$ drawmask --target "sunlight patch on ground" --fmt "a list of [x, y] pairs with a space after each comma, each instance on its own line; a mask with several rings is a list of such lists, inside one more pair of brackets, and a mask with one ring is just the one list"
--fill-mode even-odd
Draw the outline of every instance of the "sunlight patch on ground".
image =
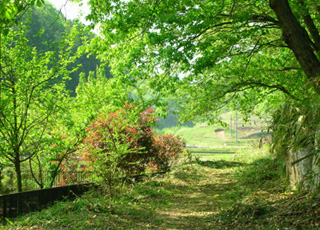
[[168, 211], [162, 210], [164, 211], [158, 211], [155, 213], [162, 215], [166, 215], [168, 219], [169, 218], [174, 219], [178, 219], [182, 217], [191, 217], [189, 216], [203, 217], [213, 215], [219, 213], [216, 211], [217, 212], [211, 211], [206, 211], [194, 212], [190, 213], [189, 211], [183, 210], [174, 210], [174, 213], [172, 210]]

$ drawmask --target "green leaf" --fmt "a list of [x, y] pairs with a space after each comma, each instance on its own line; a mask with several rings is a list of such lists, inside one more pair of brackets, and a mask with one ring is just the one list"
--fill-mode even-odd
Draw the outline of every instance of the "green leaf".
[[12, 19], [13, 15], [12, 14], [12, 10], [9, 8], [8, 7], [5, 13], [6, 18], [8, 19]]
[[2, 32], [4, 36], [7, 36], [9, 32], [9, 30], [10, 29], [6, 28], [5, 29], [4, 28]]
[[42, 2], [41, 0], [37, 0], [37, 3], [36, 3], [38, 7], [41, 7], [43, 3]]

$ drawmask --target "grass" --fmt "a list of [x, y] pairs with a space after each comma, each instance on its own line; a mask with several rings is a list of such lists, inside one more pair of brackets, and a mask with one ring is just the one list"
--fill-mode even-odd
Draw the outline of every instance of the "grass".
[[[161, 133], [172, 133], [181, 137], [185, 139], [188, 146], [199, 146], [203, 148], [207, 148], [219, 150], [226, 151], [236, 151], [245, 148], [252, 143], [252, 141], [256, 140], [266, 135], [264, 132], [261, 132], [261, 127], [257, 125], [255, 126], [247, 126], [239, 127], [238, 132], [238, 138], [236, 142], [235, 136], [235, 132], [233, 129], [232, 136], [229, 128], [227, 128], [220, 126], [215, 126], [203, 124], [199, 124], [193, 127], [177, 127], [166, 129], [161, 130]], [[225, 130], [222, 132], [215, 132], [219, 130]]]
[[1, 227], [5, 229], [315, 229], [319, 228], [320, 219], [319, 215], [320, 209], [318, 198], [305, 196], [306, 194], [293, 193], [287, 190], [287, 185], [281, 161], [268, 154], [268, 148], [258, 149], [242, 150], [227, 160], [216, 159], [207, 155], [206, 160], [202, 160], [202, 156], [198, 154], [199, 159], [177, 166], [169, 173], [156, 176], [127, 188], [127, 192], [112, 198], [105, 194], [98, 191], [92, 191], [74, 201], [58, 202], [53, 206], [45, 210], [20, 217], [12, 223]]
[[195, 157], [199, 158], [201, 161], [214, 160], [229, 160], [233, 159], [234, 155], [232, 154], [220, 154], [204, 153], [193, 153], [192, 155]]
[[[192, 153], [192, 157], [193, 156], [201, 160], [201, 161], [212, 160], [229, 160], [233, 158], [234, 154], [218, 153], [219, 152], [231, 152], [231, 149], [210, 148], [188, 148], [188, 150]], [[217, 153], [212, 153], [212, 152], [216, 152]]]

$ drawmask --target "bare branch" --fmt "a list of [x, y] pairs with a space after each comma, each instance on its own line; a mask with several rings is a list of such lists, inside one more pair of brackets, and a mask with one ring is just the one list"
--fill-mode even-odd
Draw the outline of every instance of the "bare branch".
[[295, 70], [300, 71], [302, 71], [302, 68], [300, 67], [284, 67], [280, 69], [263, 69], [263, 70], [271, 72], [282, 72]]
[[250, 51], [249, 55], [249, 59], [242, 74], [240, 78], [243, 79], [244, 76], [251, 61], [251, 59], [253, 55], [253, 54], [258, 46], [258, 45], [260, 41], [260, 39], [259, 39], [252, 50]]
[[303, 12], [303, 19], [306, 26], [313, 40], [313, 43], [311, 42], [312, 45], [316, 51], [319, 51], [320, 49], [320, 36], [319, 31], [314, 23], [313, 19], [312, 19], [308, 10], [305, 5], [304, 0], [299, 0], [299, 2], [302, 6]]
[[279, 21], [272, 17], [268, 15], [253, 15], [251, 20], [249, 21], [256, 22], [272, 22], [274, 24], [279, 26]]
[[292, 162], [291, 165], [292, 166], [307, 158], [315, 155], [315, 153], [313, 152], [304, 156], [299, 159]]

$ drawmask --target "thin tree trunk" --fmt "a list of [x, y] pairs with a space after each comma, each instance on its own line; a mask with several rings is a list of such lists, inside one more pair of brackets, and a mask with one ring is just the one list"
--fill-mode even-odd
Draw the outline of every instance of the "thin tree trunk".
[[[21, 165], [20, 156], [18, 152], [15, 159], [15, 168], [17, 180], [17, 186], [18, 192], [22, 192], [22, 180], [21, 169]], [[20, 196], [18, 194], [17, 201], [17, 212], [19, 216], [22, 212], [22, 201]]]
[[311, 184], [311, 192], [317, 194], [315, 193], [319, 193], [320, 179], [320, 170], [319, 163], [320, 159], [319, 146], [320, 130], [317, 130], [315, 134], [315, 149], [317, 153], [314, 157], [313, 155], [312, 164], [312, 172], [314, 173], [314, 177]]
[[17, 180], [17, 186], [18, 192], [22, 192], [22, 182], [21, 167], [21, 162], [19, 158], [16, 158], [15, 161], [15, 169]]

